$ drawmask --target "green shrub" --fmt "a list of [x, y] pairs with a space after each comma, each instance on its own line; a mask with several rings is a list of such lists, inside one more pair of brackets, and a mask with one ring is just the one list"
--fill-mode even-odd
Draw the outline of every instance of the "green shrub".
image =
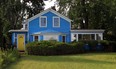
[[33, 55], [57, 55], [70, 54], [80, 53], [81, 52], [83, 47], [83, 43], [82, 42], [78, 42], [71, 44], [59, 42], [45, 41], [41, 41], [39, 42], [32, 42], [27, 44], [26, 47], [28, 54]]
[[108, 46], [109, 45], [109, 41], [105, 40], [103, 40], [99, 41], [100, 44], [104, 46]]
[[74, 42], [70, 44], [72, 45], [74, 49], [73, 48], [74, 53], [83, 53], [84, 49], [83, 46], [84, 48], [84, 43], [82, 42]]
[[[96, 52], [101, 51], [99, 52], [104, 51], [109, 51], [107, 52], [112, 51], [116, 51], [116, 42], [103, 40], [104, 41], [82, 41], [69, 43], [65, 43], [53, 41], [47, 41], [33, 42], [29, 43], [26, 45], [27, 53], [31, 55], [59, 55], [70, 54], [74, 54], [88, 52]], [[87, 44], [89, 45], [86, 45]]]
[[109, 50], [108, 51], [109, 47], [109, 41], [105, 40], [102, 40], [98, 42], [103, 46], [103, 51], [108, 52]]
[[109, 41], [108, 50], [108, 51], [112, 52], [116, 52], [116, 41]]
[[13, 62], [17, 60], [20, 56], [20, 55], [17, 50], [10, 50], [6, 51], [2, 51], [4, 52], [0, 51], [0, 67], [1, 69], [8, 65], [8, 64]]
[[[91, 40], [87, 41], [78, 41], [84, 43], [84, 47], [85, 47], [87, 43], [88, 45], [88, 50], [89, 48], [88, 52], [92, 51], [96, 51], [96, 46], [98, 45], [98, 41], [94, 40]], [[86, 49], [85, 48], [85, 50], [86, 50]]]

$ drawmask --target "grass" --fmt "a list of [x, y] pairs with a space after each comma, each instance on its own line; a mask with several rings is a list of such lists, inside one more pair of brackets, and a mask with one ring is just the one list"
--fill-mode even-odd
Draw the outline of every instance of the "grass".
[[73, 55], [59, 56], [24, 56], [18, 61], [17, 62], [10, 65], [9, 66], [7, 69], [116, 69], [116, 53], [94, 53], [92, 54]]

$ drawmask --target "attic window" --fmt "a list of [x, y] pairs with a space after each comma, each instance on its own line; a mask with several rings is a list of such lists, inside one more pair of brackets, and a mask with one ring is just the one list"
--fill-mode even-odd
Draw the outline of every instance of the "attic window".
[[41, 17], [40, 18], [40, 27], [47, 27], [47, 17], [43, 16]]
[[53, 27], [60, 27], [60, 18], [58, 17], [53, 17]]

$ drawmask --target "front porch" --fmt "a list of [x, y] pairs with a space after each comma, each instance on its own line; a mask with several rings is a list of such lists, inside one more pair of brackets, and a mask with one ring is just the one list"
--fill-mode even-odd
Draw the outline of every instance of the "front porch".
[[71, 30], [71, 41], [77, 40], [75, 41], [86, 40], [103, 40], [103, 34], [104, 30]]

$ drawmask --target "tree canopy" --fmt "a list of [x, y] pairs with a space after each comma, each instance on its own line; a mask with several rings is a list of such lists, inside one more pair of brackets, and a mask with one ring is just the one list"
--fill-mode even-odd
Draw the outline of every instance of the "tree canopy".
[[[59, 9], [58, 11], [62, 14], [69, 17], [71, 20], [72, 18], [72, 29], [104, 29], [105, 31], [104, 36], [105, 34], [105, 39], [110, 40], [116, 40], [116, 7], [116, 0], [57, 0], [59, 4]], [[40, 11], [44, 10], [43, 5], [44, 7], [44, 3], [43, 0], [0, 0], [0, 42], [1, 46], [5, 45], [5, 43], [10, 43], [10, 39], [8, 31], [11, 29], [20, 29], [22, 25], [22, 21], [35, 15], [39, 13], [40, 13]]]
[[115, 32], [116, 28], [116, 6], [115, 8], [116, 4], [116, 0], [57, 0], [59, 3], [59, 8], [60, 6], [59, 10], [61, 13], [67, 16], [71, 19], [73, 20], [72, 25], [72, 29], [104, 29], [105, 31], [104, 36], [105, 34], [105, 39], [110, 40], [116, 40], [116, 30]]
[[0, 38], [1, 36], [0, 41], [0, 45], [3, 46], [7, 44], [8, 43], [10, 43], [10, 39], [8, 31], [11, 29], [20, 29], [22, 25], [22, 21], [26, 19], [27, 18], [31, 17], [37, 14], [42, 10], [44, 9], [43, 7], [44, 3], [43, 0], [0, 0]]

